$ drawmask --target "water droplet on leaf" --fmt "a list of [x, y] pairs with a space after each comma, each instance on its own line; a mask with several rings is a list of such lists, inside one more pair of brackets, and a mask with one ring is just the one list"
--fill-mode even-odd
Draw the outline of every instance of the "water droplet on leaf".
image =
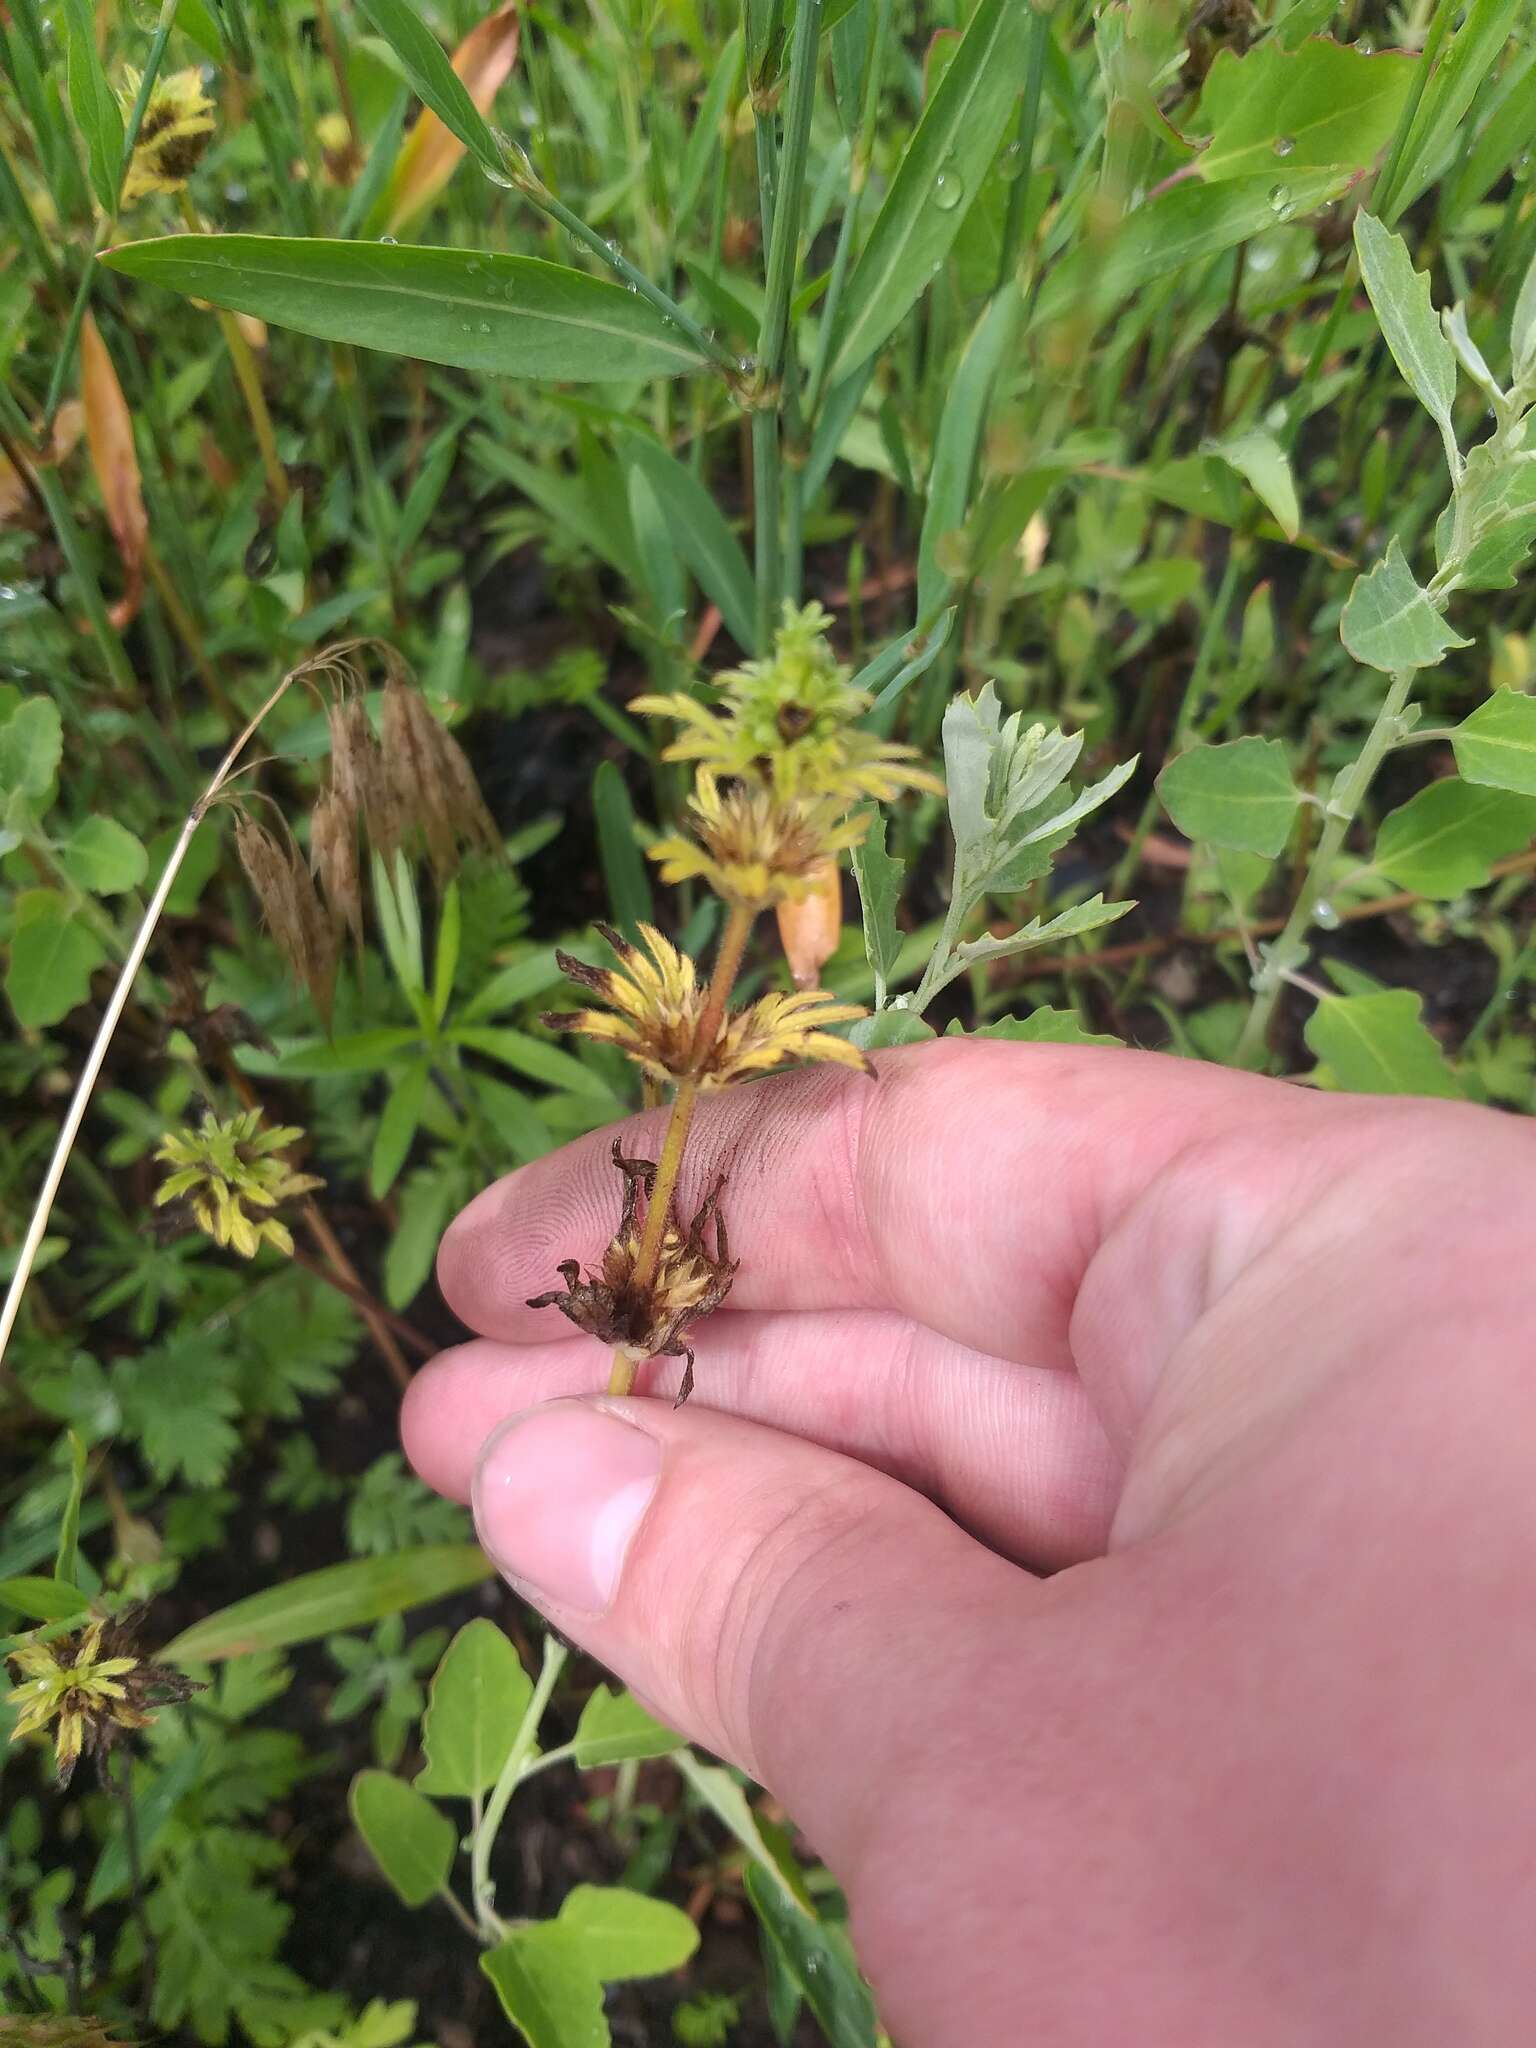
[[1290, 218], [1293, 208], [1292, 196], [1289, 187], [1283, 184], [1277, 184], [1270, 188], [1268, 196], [1270, 206], [1279, 219], [1286, 220]]
[[1273, 151], [1276, 156], [1282, 158], [1288, 157], [1295, 151], [1296, 143], [1293, 137], [1283, 135], [1276, 138], [1273, 144]]
[[1326, 931], [1338, 930], [1341, 923], [1341, 917], [1337, 909], [1328, 900], [1319, 900], [1313, 909], [1313, 921], [1317, 926]]
[[935, 178], [932, 193], [934, 204], [942, 211], [952, 211], [959, 205], [964, 196], [964, 183], [958, 171], [952, 167], [941, 168]]

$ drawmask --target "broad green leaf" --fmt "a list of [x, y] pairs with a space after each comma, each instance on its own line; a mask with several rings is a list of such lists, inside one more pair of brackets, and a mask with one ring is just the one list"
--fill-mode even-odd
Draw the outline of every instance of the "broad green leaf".
[[507, 1027], [472, 1026], [459, 1029], [454, 1035], [459, 1043], [485, 1054], [552, 1087], [612, 1099], [607, 1083], [594, 1071], [547, 1041]]
[[698, 1948], [698, 1929], [688, 1915], [675, 1906], [622, 1887], [583, 1885], [577, 1886], [560, 1905], [556, 1925], [579, 1942], [588, 1967], [605, 1983], [660, 1975], [681, 1967]]
[[866, 1052], [926, 1042], [937, 1036], [933, 1028], [914, 1012], [904, 1008], [890, 1007], [856, 1021], [848, 1033], [850, 1041]]
[[422, 1906], [443, 1888], [451, 1872], [457, 1839], [455, 1824], [410, 1784], [385, 1771], [369, 1769], [358, 1774], [352, 1782], [348, 1799], [352, 1817], [381, 1870], [407, 1907]]
[[615, 1693], [600, 1684], [588, 1699], [579, 1718], [574, 1738], [575, 1761], [579, 1769], [590, 1769], [614, 1763], [666, 1755], [678, 1748], [682, 1738], [655, 1720], [627, 1691]]
[[1498, 690], [1449, 735], [1459, 772], [1465, 782], [1536, 796], [1536, 698], [1511, 690]]
[[92, 973], [107, 962], [105, 947], [94, 929], [71, 912], [66, 898], [56, 890], [40, 889], [25, 892], [16, 898], [5, 989], [18, 1022], [29, 1029], [42, 1029], [58, 1022], [89, 997]]
[[424, 1059], [403, 1072], [392, 1086], [377, 1123], [368, 1176], [369, 1190], [376, 1200], [389, 1192], [404, 1164], [416, 1134], [430, 1078], [430, 1063]]
[[120, 246], [100, 259], [122, 273], [313, 336], [485, 373], [571, 382], [638, 379], [697, 370], [705, 359], [643, 299], [612, 282], [537, 258], [358, 242], [248, 235], [181, 235]]
[[521, 1719], [532, 1697], [533, 1686], [509, 1637], [488, 1618], [471, 1619], [452, 1639], [434, 1675], [422, 1727], [422, 1744], [428, 1763], [413, 1781], [418, 1791], [436, 1797], [473, 1797], [491, 1788], [505, 1764]]
[[951, 248], [1006, 129], [1022, 86], [1026, 68], [1029, 9], [1014, 0], [981, 0], [942, 79], [936, 87], [904, 151], [881, 208], [849, 278], [828, 383], [832, 387], [870, 358], [914, 305]]
[[1283, 742], [1250, 736], [1220, 745], [1199, 745], [1176, 757], [1157, 777], [1157, 790], [1174, 823], [1192, 840], [1273, 857], [1285, 847], [1300, 800]]
[[690, 469], [657, 442], [636, 434], [626, 442], [626, 454], [644, 475], [667, 520], [675, 548], [708, 599], [716, 605], [732, 638], [749, 654], [756, 651], [754, 578], [742, 546], [717, 506], [716, 500]]
[[602, 1980], [582, 1966], [579, 1945], [554, 1921], [514, 1927], [497, 1947], [481, 1955], [480, 1968], [494, 1987], [506, 2014], [530, 2048], [610, 2048], [611, 2036], [605, 2016]]
[[242, 1599], [187, 1628], [161, 1653], [165, 1660], [181, 1665], [209, 1663], [259, 1650], [268, 1650], [362, 1627], [384, 1617], [464, 1590], [492, 1576], [493, 1568], [477, 1545], [442, 1543], [322, 1568]]
[[1014, 347], [1024, 312], [1023, 294], [1012, 281], [996, 294], [976, 324], [951, 380], [934, 446], [918, 554], [918, 616], [931, 617], [943, 600], [951, 579], [939, 561], [940, 543], [962, 526], [969, 506], [982, 439], [998, 375]]
[[1090, 236], [1049, 273], [1035, 299], [1029, 326], [1049, 329], [1084, 307], [1102, 320], [1136, 290], [1285, 222], [1299, 221], [1339, 195], [1349, 183], [1349, 172], [1331, 169], [1279, 178], [1236, 179], [1209, 185], [1194, 181], [1182, 183], [1135, 208], [1104, 237]]
[[1373, 864], [1402, 888], [1436, 899], [1448, 899], [1488, 883], [1494, 862], [1526, 849], [1536, 831], [1536, 799], [1495, 789], [1473, 787], [1453, 778], [1430, 784], [1384, 820], [1377, 835]]
[[0, 726], [0, 798], [16, 792], [37, 800], [46, 796], [52, 787], [62, 754], [62, 728], [59, 710], [50, 697], [29, 697], [20, 702]]
[[0, 1605], [31, 1620], [46, 1622], [64, 1619], [89, 1608], [89, 1596], [76, 1586], [56, 1578], [31, 1575], [23, 1575], [0, 1580]]
[[1453, 152], [1466, 144], [1460, 125], [1483, 80], [1508, 47], [1512, 31], [1522, 11], [1523, 0], [1472, 0], [1425, 90], [1413, 123], [1403, 171], [1388, 198], [1391, 216], [1397, 219], [1423, 192]]
[[852, 850], [850, 858], [860, 897], [866, 955], [876, 976], [877, 999], [894, 976], [904, 937], [895, 919], [905, 874], [905, 864], [887, 852], [887, 824], [883, 812], [872, 811], [864, 838]]
[[399, 1055], [421, 1044], [421, 1031], [403, 1027], [382, 1027], [369, 1031], [346, 1035], [330, 1042], [318, 1039], [295, 1046], [276, 1063], [276, 1071], [286, 1078], [310, 1078], [335, 1073], [380, 1071], [386, 1069]]
[[1288, 457], [1278, 441], [1268, 433], [1252, 431], [1209, 444], [1208, 452], [1218, 457], [1248, 482], [1273, 515], [1287, 539], [1295, 539], [1300, 527], [1300, 514], [1294, 478]]
[[1436, 1040], [1421, 1020], [1419, 996], [1405, 989], [1368, 994], [1322, 997], [1303, 1029], [1306, 1042], [1340, 1087], [1349, 1092], [1454, 1098], [1462, 1094]]
[[1410, 570], [1394, 535], [1383, 558], [1354, 584], [1339, 620], [1342, 643], [1357, 662], [1385, 671], [1398, 671], [1437, 665], [1448, 650], [1471, 644], [1452, 630]]
[[1200, 100], [1200, 125], [1211, 129], [1210, 139], [1194, 163], [1199, 176], [1209, 182], [1248, 175], [1278, 178], [1333, 164], [1366, 169], [1391, 139], [1408, 94], [1417, 58], [1399, 50], [1374, 54], [1318, 37], [1289, 52], [1270, 38], [1240, 55], [1229, 47], [1216, 52]]
[[145, 879], [148, 866], [147, 852], [139, 839], [109, 815], [95, 814], [84, 820], [58, 849], [58, 858], [67, 875], [82, 889], [101, 895], [121, 894], [138, 887]]
[[1355, 217], [1354, 240], [1365, 285], [1385, 340], [1403, 378], [1448, 439], [1452, 439], [1451, 413], [1456, 391], [1456, 360], [1434, 309], [1428, 276], [1414, 267], [1404, 241], [1364, 209]]
[[874, 2048], [878, 2038], [875, 2009], [870, 1991], [859, 1974], [846, 1934], [805, 1911], [770, 1872], [753, 1862], [747, 1869], [744, 1884], [764, 1932], [800, 1989], [831, 2048]]
[[88, 0], [64, 0], [67, 53], [67, 86], [71, 108], [87, 147], [91, 186], [103, 213], [109, 217], [116, 213], [124, 143], [122, 113], [97, 51], [95, 13]]
[[494, 137], [446, 53], [411, 0], [357, 0], [362, 11], [396, 53], [417, 95], [501, 183], [507, 182], [502, 155]]
[[1025, 1043], [1060, 1044], [1122, 1049], [1125, 1042], [1115, 1035], [1090, 1032], [1083, 1025], [1075, 1012], [1046, 1005], [1036, 1009], [1026, 1018], [1005, 1017], [967, 1031], [954, 1019], [948, 1028], [945, 1036], [961, 1036]]

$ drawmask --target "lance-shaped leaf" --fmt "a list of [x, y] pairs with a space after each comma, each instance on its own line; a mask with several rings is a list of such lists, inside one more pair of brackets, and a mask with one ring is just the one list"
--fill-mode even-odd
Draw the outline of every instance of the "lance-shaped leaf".
[[124, 572], [124, 593], [109, 613], [112, 624], [121, 631], [137, 615], [142, 595], [148, 539], [148, 525], [130, 412], [109, 353], [101, 337], [93, 316], [87, 311], [81, 330], [80, 355], [85, 428], [91, 463]]
[[1357, 662], [1389, 672], [1437, 665], [1449, 649], [1466, 646], [1468, 641], [1454, 632], [1413, 576], [1394, 535], [1382, 560], [1366, 575], [1357, 579], [1341, 613], [1340, 632], [1344, 645]]
[[108, 217], [116, 213], [124, 142], [122, 114], [97, 51], [95, 13], [88, 0], [65, 0], [64, 16], [67, 57], [67, 88], [72, 111], [87, 146], [91, 185], [97, 200]]
[[[388, 232], [394, 233], [423, 210], [446, 184], [466, 152], [466, 141], [429, 104], [422, 112], [400, 152], [378, 209]], [[463, 85], [474, 108], [481, 116], [488, 114], [498, 92], [512, 70], [518, 56], [521, 22], [519, 0], [509, 0], [473, 27], [455, 52], [450, 68]]]
[[358, 0], [362, 11], [394, 50], [414, 89], [427, 107], [494, 175], [505, 177], [501, 152], [469, 89], [410, 0]]
[[633, 379], [695, 371], [705, 361], [683, 335], [638, 295], [589, 274], [534, 258], [348, 241], [244, 235], [183, 235], [120, 246], [101, 259], [117, 271], [311, 335], [476, 371], [570, 382]]

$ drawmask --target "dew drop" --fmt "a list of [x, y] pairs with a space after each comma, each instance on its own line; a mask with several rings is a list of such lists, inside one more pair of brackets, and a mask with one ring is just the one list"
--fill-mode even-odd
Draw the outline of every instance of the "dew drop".
[[481, 262], [477, 259], [471, 258], [467, 264], [467, 272], [471, 275], [478, 275], [482, 268]]
[[382, 246], [398, 246], [398, 242], [396, 237], [391, 235], [386, 235], [379, 238]]
[[481, 335], [489, 335], [492, 331], [491, 324], [487, 321], [481, 321], [478, 324], [478, 330]]
[[964, 182], [958, 171], [952, 167], [941, 168], [935, 178], [932, 190], [933, 203], [942, 211], [953, 211], [964, 198]]
[[1361, 36], [1353, 46], [1363, 55], [1369, 55], [1374, 53], [1374, 44], [1370, 38]]
[[1290, 219], [1293, 207], [1292, 196], [1289, 187], [1283, 184], [1276, 184], [1270, 188], [1268, 196], [1270, 206], [1280, 220]]
[[1005, 148], [999, 161], [998, 170], [1001, 177], [1011, 182], [1017, 180], [1026, 168], [1024, 147], [1018, 140], [1014, 140]]
[[1293, 154], [1296, 144], [1294, 137], [1283, 135], [1275, 139], [1273, 145], [1273, 153], [1280, 158], [1286, 158]]
[[469, 335], [472, 331], [470, 323], [466, 322], [460, 323], [460, 330], [463, 335]]
[[632, 295], [637, 295], [639, 289], [638, 284], [632, 280], [626, 283], [626, 289]]
[[1320, 928], [1326, 931], [1333, 931], [1339, 929], [1341, 922], [1340, 914], [1331, 902], [1325, 899], [1317, 901], [1313, 911], [1313, 922]]

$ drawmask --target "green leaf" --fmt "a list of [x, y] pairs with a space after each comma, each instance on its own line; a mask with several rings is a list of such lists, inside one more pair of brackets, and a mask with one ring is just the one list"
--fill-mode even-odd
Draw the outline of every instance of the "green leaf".
[[109, 217], [116, 214], [124, 144], [122, 114], [97, 51], [95, 14], [88, 0], [65, 0], [67, 59], [67, 86], [71, 109], [87, 147], [91, 186], [102, 211]]
[[850, 857], [860, 896], [866, 955], [876, 977], [877, 1001], [893, 978], [904, 939], [895, 919], [905, 874], [905, 864], [887, 852], [887, 820], [879, 809], [872, 811], [864, 838], [852, 849]]
[[1005, 958], [1049, 944], [1054, 945], [1087, 933], [1119, 919], [1135, 907], [1133, 900], [1107, 904], [1100, 893], [1049, 918], [1037, 917], [1004, 938], [986, 937], [964, 942], [955, 948], [954, 958], [963, 965]]
[[1415, 268], [1403, 240], [1364, 209], [1355, 219], [1354, 238], [1363, 280], [1385, 340], [1403, 378], [1450, 442], [1454, 442], [1451, 415], [1456, 389], [1456, 359], [1433, 306], [1428, 276]]
[[507, 2016], [520, 2031], [529, 2048], [610, 2048], [611, 2036], [605, 2016], [602, 1980], [582, 1967], [578, 1947], [554, 1921], [513, 1928], [499, 1946], [480, 1956], [480, 1967], [494, 1987]]
[[562, 981], [565, 976], [556, 961], [554, 947], [540, 947], [498, 971], [458, 1012], [460, 1021], [469, 1023], [493, 1016], [542, 994]]
[[1175, 824], [1192, 840], [1273, 857], [1284, 849], [1301, 798], [1293, 782], [1285, 745], [1281, 741], [1247, 737], [1222, 745], [1199, 745], [1169, 762], [1157, 779], [1158, 793]]
[[638, 925], [656, 921], [649, 874], [636, 837], [634, 809], [621, 772], [613, 760], [602, 760], [593, 774], [592, 793], [600, 862], [604, 878], [610, 913], [616, 927], [633, 943], [638, 941]]
[[673, 1905], [621, 1887], [601, 1887], [583, 1884], [576, 1887], [561, 1904], [555, 1925], [579, 1942], [586, 1965], [604, 1982], [659, 1976], [682, 1966], [698, 1948], [698, 1929], [688, 1915]]
[[455, 1206], [464, 1199], [465, 1191], [456, 1191], [452, 1177], [445, 1176], [435, 1163], [418, 1168], [405, 1180], [397, 1200], [398, 1223], [384, 1259], [383, 1275], [386, 1304], [397, 1310], [405, 1307], [421, 1289], [431, 1271], [439, 1239]]
[[461, 947], [462, 925], [461, 893], [456, 881], [451, 881], [444, 892], [435, 943], [432, 996], [433, 1013], [439, 1025], [443, 1021], [451, 1000]]
[[422, 1906], [444, 1887], [451, 1871], [458, 1833], [452, 1821], [411, 1785], [383, 1770], [364, 1770], [352, 1780], [348, 1805], [358, 1828], [385, 1877], [408, 1908]]
[[19, 1024], [37, 1030], [59, 1022], [89, 997], [91, 975], [107, 961], [105, 947], [93, 928], [71, 912], [66, 900], [58, 891], [41, 889], [24, 892], [16, 898], [5, 988]]
[[62, 728], [59, 710], [51, 698], [33, 697], [22, 700], [0, 726], [0, 797], [17, 792], [34, 799], [44, 798], [52, 788], [62, 754]]
[[493, 1568], [477, 1545], [448, 1543], [322, 1568], [238, 1601], [184, 1630], [162, 1653], [165, 1660], [183, 1665], [216, 1662], [228, 1657], [277, 1648], [360, 1627], [387, 1616], [464, 1590], [492, 1576]]
[[1047, 1005], [1036, 1009], [1026, 1018], [1004, 1017], [967, 1031], [954, 1019], [944, 1035], [1004, 1040], [1010, 1042], [1059, 1044], [1123, 1049], [1124, 1041], [1115, 1035], [1094, 1033], [1085, 1029], [1076, 1013]]
[[1300, 527], [1299, 505], [1289, 458], [1280, 444], [1271, 434], [1255, 431], [1210, 443], [1207, 452], [1216, 456], [1246, 480], [1273, 515], [1287, 539], [1295, 539]]
[[1533, 255], [1517, 297], [1511, 321], [1510, 342], [1513, 369], [1517, 380], [1529, 381], [1536, 372], [1536, 254]]
[[1333, 1079], [1348, 1092], [1454, 1098], [1462, 1094], [1438, 1044], [1422, 1021], [1419, 996], [1408, 990], [1393, 990], [1370, 994], [1322, 997], [1303, 1029], [1307, 1045], [1328, 1068]]
[[[90, 1603], [89, 1596], [74, 1584], [55, 1578], [28, 1574], [0, 1580], [0, 1605], [30, 1620], [49, 1622], [66, 1619], [87, 1609]], [[673, 1738], [668, 1747], [677, 1747], [677, 1738]]]
[[938, 1036], [933, 1028], [914, 1012], [906, 1009], [890, 1007], [856, 1021], [848, 1033], [851, 1042], [866, 1052], [926, 1042]]
[[697, 370], [705, 359], [644, 300], [612, 282], [536, 258], [373, 243], [248, 235], [181, 235], [120, 246], [100, 259], [122, 273], [313, 336], [490, 374], [572, 381], [636, 380]]
[[424, 1060], [406, 1069], [394, 1083], [378, 1121], [371, 1157], [368, 1181], [370, 1193], [378, 1200], [387, 1194], [401, 1171], [417, 1131], [430, 1076], [430, 1063]]
[[1389, 197], [1392, 216], [1397, 217], [1419, 197], [1443, 167], [1449, 154], [1467, 141], [1458, 131], [1480, 85], [1509, 44], [1510, 35], [1522, 10], [1523, 0], [1472, 0], [1426, 88], [1412, 127], [1403, 171]]
[[645, 1759], [669, 1754], [680, 1746], [683, 1738], [654, 1719], [627, 1691], [615, 1693], [600, 1684], [585, 1703], [573, 1738], [576, 1766], [584, 1770], [624, 1761]]
[[1448, 650], [1471, 644], [1451, 629], [1410, 570], [1394, 535], [1384, 556], [1369, 573], [1356, 579], [1341, 614], [1340, 633], [1344, 646], [1357, 662], [1385, 671], [1397, 671], [1437, 665]]
[[1514, 690], [1498, 690], [1451, 732], [1450, 739], [1459, 772], [1465, 782], [1536, 796], [1536, 699]]
[[1015, 0], [980, 0], [953, 58], [908, 141], [868, 239], [849, 277], [828, 384], [830, 389], [870, 358], [914, 305], [951, 248], [1006, 129], [1024, 82], [1030, 11]]
[[60, 1519], [53, 1571], [53, 1580], [73, 1586], [79, 1567], [79, 1534], [87, 1476], [87, 1445], [79, 1431], [69, 1427], [65, 1438], [69, 1463], [68, 1487]]
[[1366, 169], [1391, 139], [1408, 94], [1417, 59], [1402, 50], [1372, 53], [1317, 37], [1290, 52], [1268, 39], [1239, 56], [1231, 47], [1216, 52], [1200, 99], [1200, 121], [1213, 132], [1194, 165], [1200, 178], [1209, 181], [1245, 176], [1283, 178], [1301, 171], [1336, 165]]
[[634, 434], [624, 443], [628, 457], [643, 474], [665, 516], [677, 551], [708, 599], [717, 606], [732, 638], [749, 654], [756, 652], [754, 578], [741, 544], [703, 483], [667, 449], [646, 437]]
[[149, 856], [139, 839], [114, 819], [101, 813], [85, 819], [57, 851], [60, 864], [69, 876], [81, 889], [103, 895], [121, 894], [138, 887], [145, 880]]
[[804, 1910], [773, 1875], [756, 1862], [747, 1866], [745, 1882], [748, 1895], [766, 1936], [802, 1992], [806, 2002], [832, 2048], [875, 2048], [877, 2033], [875, 2009], [870, 1992], [859, 1973], [845, 1934]]
[[554, 1045], [508, 1027], [475, 1026], [458, 1029], [453, 1035], [459, 1043], [485, 1054], [550, 1086], [612, 1100], [611, 1090], [600, 1076]]
[[346, 1072], [371, 1072], [385, 1070], [398, 1055], [421, 1045], [421, 1030], [401, 1027], [383, 1027], [326, 1041], [319, 1038], [294, 1047], [277, 1062], [276, 1071], [286, 1078], [307, 1078]]
[[1384, 820], [1377, 836], [1373, 864], [1402, 888], [1436, 899], [1448, 899], [1488, 883], [1494, 861], [1525, 850], [1536, 833], [1536, 799], [1447, 779], [1431, 784]]
[[507, 182], [502, 153], [463, 82], [454, 71], [450, 59], [410, 0], [357, 0], [362, 11], [395, 52], [416, 94], [501, 183]]
[[420, 1792], [436, 1797], [473, 1797], [491, 1788], [502, 1769], [534, 1689], [514, 1646], [502, 1630], [486, 1618], [475, 1618], [461, 1628], [448, 1647], [435, 1673], [422, 1726], [422, 1743], [428, 1762], [413, 1782]]
[[921, 619], [931, 617], [945, 597], [951, 579], [939, 562], [940, 543], [962, 526], [969, 506], [980, 446], [999, 372], [1012, 353], [1024, 313], [1024, 298], [1012, 282], [996, 293], [975, 326], [951, 380], [935, 442], [928, 480], [927, 501], [919, 544], [917, 613]]
[[1236, 179], [1209, 185], [1190, 180], [1133, 209], [1107, 238], [1089, 237], [1050, 271], [1036, 297], [1030, 320], [1031, 329], [1052, 327], [1085, 306], [1101, 321], [1135, 290], [1227, 249], [1281, 223], [1299, 221], [1340, 194], [1349, 182], [1349, 172], [1329, 169], [1286, 178]]

